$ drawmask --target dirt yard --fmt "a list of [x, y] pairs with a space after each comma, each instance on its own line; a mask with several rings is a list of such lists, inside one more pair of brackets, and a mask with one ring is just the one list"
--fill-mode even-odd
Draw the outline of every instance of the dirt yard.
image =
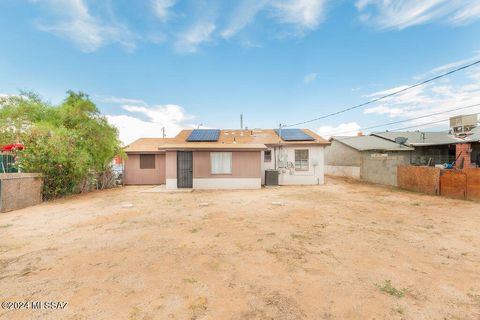
[[0, 301], [5, 302], [37, 301], [44, 302], [69, 302], [64, 309], [50, 310], [52, 303], [39, 310], [0, 309], [0, 319], [480, 319], [480, 204], [410, 193], [389, 188], [329, 178], [324, 186], [274, 188], [257, 191], [197, 191], [190, 193], [143, 193], [149, 187], [130, 187], [82, 195], [0, 215]]

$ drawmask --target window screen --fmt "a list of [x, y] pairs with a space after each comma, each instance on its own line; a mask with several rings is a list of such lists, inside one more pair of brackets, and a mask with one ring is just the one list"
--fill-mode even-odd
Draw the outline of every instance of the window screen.
[[305, 150], [295, 150], [295, 170], [302, 171], [308, 171], [309, 169], [309, 150], [307, 149]]
[[264, 162], [271, 162], [272, 159], [272, 155], [271, 150], [266, 150], [264, 153]]
[[232, 172], [232, 153], [230, 152], [211, 152], [210, 156], [211, 160], [211, 173], [214, 174], [231, 174]]
[[153, 154], [141, 154], [140, 157], [140, 169], [155, 169], [155, 155]]

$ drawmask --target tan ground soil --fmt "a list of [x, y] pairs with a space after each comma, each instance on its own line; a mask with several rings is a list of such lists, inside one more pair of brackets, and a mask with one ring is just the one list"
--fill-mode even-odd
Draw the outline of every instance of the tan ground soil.
[[[480, 204], [406, 192], [390, 188], [330, 178], [325, 186], [285, 187], [252, 191], [198, 191], [178, 194], [142, 193], [147, 187], [129, 187], [82, 195], [0, 215], [0, 301], [68, 301], [65, 310], [0, 310], [0, 319], [465, 319], [480, 319]], [[133, 208], [122, 208], [123, 203], [133, 203]]]

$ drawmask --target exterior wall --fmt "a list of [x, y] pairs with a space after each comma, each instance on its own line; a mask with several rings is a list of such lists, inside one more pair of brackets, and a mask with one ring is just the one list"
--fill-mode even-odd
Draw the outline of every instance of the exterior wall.
[[[279, 185], [307, 185], [324, 184], [324, 151], [325, 147], [323, 146], [295, 145], [297, 146], [289, 145], [277, 149], [277, 165], [280, 171], [279, 180]], [[296, 171], [294, 167], [295, 157], [295, 150], [300, 149], [309, 149], [309, 171]]]
[[165, 158], [165, 154], [155, 154], [155, 169], [140, 169], [140, 154], [128, 154], [128, 158], [125, 160], [124, 175], [124, 184], [129, 185], [157, 185], [166, 183], [166, 178], [165, 174], [166, 170]]
[[166, 188], [169, 189], [177, 189], [177, 155], [176, 151], [167, 151], [166, 154]]
[[400, 152], [382, 152], [382, 153], [371, 151], [365, 151], [361, 153], [360, 178], [365, 181], [386, 185], [397, 186], [397, 166], [411, 163], [410, 162], [410, 152], [406, 151]]
[[193, 188], [198, 189], [252, 189], [261, 188], [261, 151], [232, 151], [232, 174], [211, 174], [210, 151], [198, 151], [193, 153]]
[[39, 204], [42, 202], [43, 179], [41, 174], [23, 173], [11, 173], [9, 174], [0, 174], [0, 212], [5, 212]]
[[196, 189], [261, 189], [261, 178], [193, 178], [193, 188]]
[[361, 157], [359, 151], [333, 139], [330, 146], [325, 147], [325, 164], [332, 166], [345, 166], [360, 167], [361, 163]]
[[325, 147], [325, 173], [329, 175], [353, 178], [356, 179], [360, 179], [361, 153], [357, 150], [346, 145], [336, 140], [332, 140], [330, 146]]
[[325, 174], [334, 176], [345, 177], [356, 179], [360, 179], [360, 166], [343, 166], [325, 165]]
[[265, 171], [275, 169], [276, 158], [276, 152], [275, 148], [271, 147], [272, 148], [267, 149], [271, 151], [271, 161], [269, 162], [265, 162], [265, 151], [262, 151], [261, 154], [261, 184], [264, 185], [265, 183]]
[[193, 178], [195, 179], [216, 178], [214, 179], [225, 178], [229, 179], [236, 178], [261, 178], [261, 162], [260, 164], [261, 155], [261, 151], [232, 151], [232, 174], [212, 174], [211, 170], [210, 151], [195, 151], [193, 154]]

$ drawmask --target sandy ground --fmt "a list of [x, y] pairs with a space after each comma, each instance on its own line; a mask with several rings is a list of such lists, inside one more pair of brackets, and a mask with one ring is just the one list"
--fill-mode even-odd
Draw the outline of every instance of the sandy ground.
[[[330, 178], [325, 186], [287, 187], [249, 191], [197, 191], [190, 193], [142, 193], [148, 187], [129, 187], [78, 196], [0, 215], [0, 301], [64, 301], [69, 303], [64, 310], [0, 310], [0, 319], [480, 319], [480, 204], [410, 193], [389, 188]], [[130, 202], [134, 207], [121, 207]]]

